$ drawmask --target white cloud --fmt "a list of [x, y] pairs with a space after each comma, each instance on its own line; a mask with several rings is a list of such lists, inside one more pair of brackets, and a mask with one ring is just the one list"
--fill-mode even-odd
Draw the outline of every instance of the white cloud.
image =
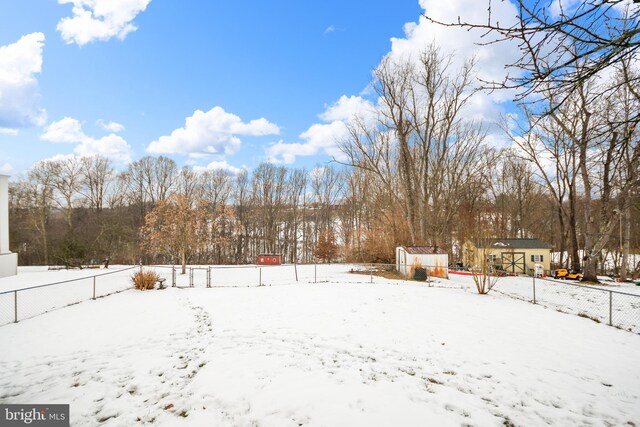
[[8, 175], [14, 171], [14, 169], [12, 165], [7, 162], [2, 165], [0, 165], [0, 174]]
[[297, 156], [312, 156], [317, 154], [320, 148], [307, 143], [285, 143], [281, 140], [267, 148], [267, 160], [273, 163], [286, 164], [291, 164], [295, 162]]
[[229, 174], [236, 175], [243, 171], [244, 169], [233, 166], [229, 164], [225, 160], [221, 161], [211, 161], [208, 165], [204, 166], [194, 166], [193, 169], [195, 171], [203, 171], [222, 170], [229, 173]]
[[58, 0], [59, 4], [71, 3], [73, 16], [63, 18], [58, 22], [57, 29], [60, 33], [63, 40], [68, 44], [75, 43], [80, 46], [97, 40], [106, 41], [114, 37], [123, 40], [129, 33], [138, 29], [132, 22], [138, 14], [145, 10], [151, 0]]
[[348, 125], [356, 116], [367, 122], [375, 119], [375, 108], [370, 102], [358, 96], [352, 96], [348, 97], [343, 95], [339, 100], [325, 109], [319, 116], [325, 123], [318, 123], [311, 126], [299, 136], [306, 142], [287, 143], [280, 141], [268, 147], [266, 151], [268, 161], [275, 163], [292, 164], [298, 156], [314, 156], [321, 152], [338, 159], [343, 159], [344, 154], [338, 147], [338, 142], [348, 137]]
[[46, 128], [44, 133], [39, 137], [43, 140], [56, 143], [79, 143], [88, 137], [83, 132], [81, 123], [76, 119], [69, 117], [65, 117], [62, 119], [52, 123]]
[[628, 14], [629, 17], [635, 13], [638, 14], [638, 9], [640, 9], [640, 4], [636, 3], [635, 0], [624, 0], [614, 4], [613, 7], [619, 13], [624, 16]]
[[107, 122], [102, 119], [98, 119], [96, 122], [97, 125], [103, 129], [110, 132], [115, 133], [119, 133], [123, 131], [124, 131], [125, 127], [121, 124], [113, 121]]
[[169, 136], [163, 136], [149, 144], [147, 151], [154, 153], [179, 153], [195, 155], [202, 154], [234, 154], [240, 147], [241, 141], [237, 136], [253, 136], [276, 135], [281, 131], [278, 126], [263, 118], [258, 119], [245, 123], [236, 115], [226, 112], [221, 107], [217, 106], [206, 112], [197, 109], [193, 115], [185, 119], [185, 126], [174, 130]]
[[130, 162], [132, 151], [130, 145], [121, 136], [114, 134], [109, 134], [109, 135], [96, 139], [90, 137], [81, 142], [74, 150], [74, 152], [81, 156], [90, 156], [98, 154], [111, 159], [125, 163]]
[[359, 96], [349, 96], [343, 95], [333, 104], [327, 107], [324, 112], [319, 115], [321, 119], [328, 122], [335, 121], [351, 121], [355, 116], [368, 120], [375, 117], [376, 114], [374, 106], [368, 101]]
[[553, 0], [549, 8], [553, 16], [557, 18], [563, 13], [566, 15], [571, 13], [580, 2], [580, 0]]
[[100, 138], [94, 138], [85, 134], [79, 121], [70, 117], [66, 117], [61, 120], [51, 123], [40, 137], [43, 140], [55, 143], [69, 143], [76, 144], [73, 152], [80, 156], [84, 156], [101, 155], [116, 161], [126, 163], [131, 161], [132, 150], [129, 144], [120, 136], [113, 133]]
[[336, 29], [334, 25], [330, 25], [324, 30], [323, 34], [326, 35], [328, 34], [336, 31]]
[[[391, 38], [392, 48], [389, 54], [393, 59], [408, 58], [417, 58], [427, 45], [435, 42], [444, 54], [454, 54], [453, 70], [469, 58], [475, 57], [477, 62], [475, 69], [478, 77], [484, 80], [500, 81], [508, 74], [505, 65], [516, 62], [520, 55], [517, 44], [506, 42], [481, 46], [477, 43], [492, 41], [492, 35], [482, 38], [484, 31], [477, 29], [468, 30], [461, 28], [447, 27], [432, 23], [423, 17], [418, 21], [405, 24], [405, 38]], [[487, 17], [487, 3], [475, 0], [449, 0], [445, 2], [437, 0], [420, 0], [420, 4], [426, 15], [437, 21], [448, 22], [457, 22], [486, 23]], [[492, 2], [491, 18], [493, 22], [498, 22], [503, 26], [514, 24], [517, 13], [515, 6], [509, 1], [502, 2]], [[491, 94], [479, 94], [483, 96], [490, 96], [492, 100], [500, 102], [512, 98], [512, 93], [496, 91]]]
[[35, 75], [41, 72], [42, 66], [42, 51], [45, 40], [44, 34], [38, 32], [23, 36], [15, 43], [0, 47], [0, 128], [18, 128], [36, 125], [40, 126], [46, 122], [46, 112], [40, 105], [40, 90]]

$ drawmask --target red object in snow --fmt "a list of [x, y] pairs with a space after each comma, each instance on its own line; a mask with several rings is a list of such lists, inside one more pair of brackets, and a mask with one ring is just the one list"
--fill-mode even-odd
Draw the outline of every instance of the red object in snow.
[[260, 265], [281, 265], [281, 259], [280, 255], [268, 254], [262, 254], [257, 256], [257, 264]]

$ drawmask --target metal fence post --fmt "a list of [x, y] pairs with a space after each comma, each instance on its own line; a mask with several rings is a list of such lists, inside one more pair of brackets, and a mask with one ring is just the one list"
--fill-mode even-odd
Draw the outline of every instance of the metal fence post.
[[211, 268], [209, 265], [207, 268], [207, 288], [211, 288]]
[[370, 283], [373, 283], [373, 264], [370, 264], [369, 270], [370, 274]]
[[317, 264], [314, 263], [314, 283], [317, 283]]
[[609, 325], [612, 326], [612, 298], [613, 292], [611, 291], [609, 291], [610, 296], [609, 301]]
[[259, 286], [262, 286], [262, 278], [261, 280], [262, 275], [261, 272], [262, 274], [262, 269], [260, 266], [259, 271]]
[[193, 267], [190, 268], [189, 277], [189, 286], [192, 287], [194, 286], [193, 281]]
[[298, 279], [297, 265], [298, 264], [294, 262], [294, 267], [296, 282], [300, 281]]
[[536, 294], [535, 277], [535, 273], [534, 271], [533, 280], [533, 304], [536, 304]]
[[175, 266], [172, 266], [172, 287], [176, 287], [176, 271]]
[[95, 300], [96, 298], [96, 276], [93, 276], [93, 298], [91, 299]]
[[17, 323], [18, 321], [18, 305], [17, 290], [15, 290], [14, 293], [14, 323]]
[[425, 269], [426, 274], [427, 278], [428, 287], [431, 287], [430, 272], [430, 268], [427, 266]]

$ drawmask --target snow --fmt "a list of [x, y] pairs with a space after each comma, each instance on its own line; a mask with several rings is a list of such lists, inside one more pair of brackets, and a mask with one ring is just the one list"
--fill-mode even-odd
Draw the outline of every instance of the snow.
[[[583, 285], [576, 281], [547, 279], [535, 278], [536, 303], [563, 312], [584, 316], [603, 323], [607, 323], [611, 320], [612, 325], [626, 330], [640, 334], [640, 286], [636, 286], [630, 283], [610, 283], [603, 285]], [[526, 301], [533, 301], [533, 279], [529, 277], [505, 277], [499, 279], [494, 290], [499, 293]], [[473, 278], [469, 276], [461, 276], [451, 275], [457, 282], [473, 287]]]
[[[640, 335], [521, 301], [496, 292], [481, 296], [476, 294], [467, 278], [457, 277], [432, 284], [392, 280], [348, 273], [349, 266], [317, 266], [299, 267], [299, 283], [288, 266], [213, 269], [213, 289], [206, 289], [194, 270], [196, 288], [146, 291], [128, 290], [108, 297], [88, 301], [0, 327], [0, 403], [70, 403], [72, 426], [127, 426], [134, 425], [184, 426], [227, 425], [231, 426], [476, 425], [500, 426], [508, 420], [515, 425], [621, 425], [640, 422]], [[531, 279], [501, 278], [498, 287], [519, 289]], [[128, 280], [124, 273], [111, 275], [114, 282]], [[259, 274], [267, 285], [258, 287]]]

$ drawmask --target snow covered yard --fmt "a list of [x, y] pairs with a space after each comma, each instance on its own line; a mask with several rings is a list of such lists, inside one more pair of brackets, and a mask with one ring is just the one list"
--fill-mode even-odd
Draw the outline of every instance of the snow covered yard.
[[640, 422], [640, 336], [499, 295], [478, 296], [472, 290], [443, 282], [437, 287], [375, 279], [375, 284], [355, 283], [354, 275], [335, 274], [330, 283], [234, 288], [167, 289], [160, 291], [129, 291], [55, 311], [0, 328], [0, 403], [70, 403], [72, 426], [186, 425], [262, 425], [273, 426], [326, 425], [622, 425]]
[[[537, 278], [535, 282], [535, 292], [537, 304], [563, 312], [586, 317], [608, 325], [610, 320], [612, 325], [640, 335], [640, 287], [630, 283], [621, 284], [603, 281], [603, 285], [583, 285], [578, 282]], [[494, 290], [509, 296], [527, 301], [533, 301], [533, 279], [529, 277], [505, 277], [499, 279]], [[473, 287], [473, 277], [450, 275], [453, 281]]]

